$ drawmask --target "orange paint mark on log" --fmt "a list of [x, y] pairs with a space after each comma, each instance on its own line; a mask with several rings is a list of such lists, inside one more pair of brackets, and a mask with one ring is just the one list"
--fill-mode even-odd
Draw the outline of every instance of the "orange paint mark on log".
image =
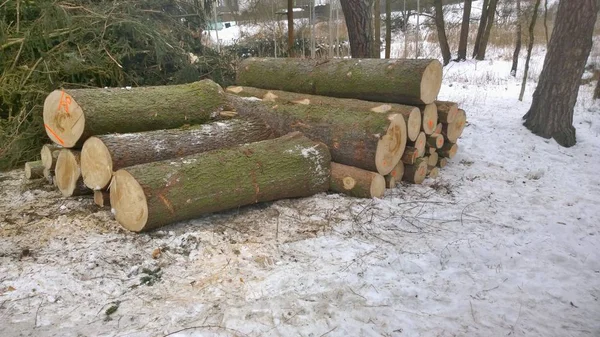
[[429, 128], [432, 129], [433, 129], [433, 121], [431, 120], [429, 120], [428, 123]]
[[64, 146], [64, 142], [50, 127], [46, 124], [44, 124], [45, 128], [55, 137], [60, 144], [60, 145]]
[[61, 91], [61, 96], [57, 110], [58, 109], [59, 110], [62, 108], [70, 116], [69, 107], [71, 103], [71, 97], [63, 91]]
[[161, 200], [169, 210], [171, 214], [174, 214], [174, 210], [172, 205], [170, 201], [165, 197], [161, 194], [158, 195]]

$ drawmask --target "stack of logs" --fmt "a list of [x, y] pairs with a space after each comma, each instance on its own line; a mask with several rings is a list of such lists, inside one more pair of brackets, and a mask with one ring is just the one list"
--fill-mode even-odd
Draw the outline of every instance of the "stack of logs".
[[336, 60], [262, 59], [251, 58], [243, 61], [238, 72], [237, 85], [224, 89], [208, 79], [188, 84], [140, 88], [55, 90], [46, 98], [43, 115], [47, 134], [54, 143], [43, 146], [40, 161], [25, 163], [26, 178], [45, 178], [67, 196], [93, 194], [95, 203], [101, 206], [110, 206], [117, 221], [127, 229], [140, 232], [201, 215], [265, 201], [308, 196], [329, 190], [357, 197], [383, 197], [386, 188], [395, 188], [401, 181], [419, 184], [428, 176], [434, 179], [458, 150], [457, 141], [465, 127], [466, 116], [456, 103], [436, 100], [442, 82], [442, 67], [438, 60], [389, 60], [367, 59]]

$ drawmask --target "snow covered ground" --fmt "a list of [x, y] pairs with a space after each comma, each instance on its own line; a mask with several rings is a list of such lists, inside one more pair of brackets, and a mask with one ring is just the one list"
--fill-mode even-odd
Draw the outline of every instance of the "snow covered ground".
[[[460, 151], [436, 180], [427, 180], [420, 186], [406, 184], [387, 192], [383, 199], [361, 200], [333, 194], [294, 200], [282, 200], [212, 215], [166, 227], [147, 234], [131, 234], [121, 229], [106, 210], [98, 210], [89, 197], [63, 199], [51, 188], [21, 181], [22, 170], [0, 174], [0, 336], [349, 336], [600, 336], [600, 175], [600, 103], [591, 101], [592, 86], [582, 86], [576, 108], [577, 146], [568, 149], [534, 135], [521, 125], [521, 118], [530, 105], [535, 83], [528, 84], [524, 102], [517, 101], [521, 72], [516, 79], [509, 75], [510, 62], [492, 55], [492, 61], [453, 63], [446, 67], [440, 99], [457, 101], [468, 114], [468, 125], [459, 143]], [[533, 58], [531, 78], [536, 78], [542, 67], [543, 53], [539, 50]]]

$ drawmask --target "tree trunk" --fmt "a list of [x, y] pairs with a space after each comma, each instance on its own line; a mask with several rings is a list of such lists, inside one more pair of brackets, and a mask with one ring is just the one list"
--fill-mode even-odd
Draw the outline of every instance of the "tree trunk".
[[515, 49], [513, 55], [512, 65], [510, 74], [515, 77], [517, 72], [518, 62], [522, 41], [522, 15], [521, 11], [520, 0], [517, 0], [517, 17], [516, 38]]
[[209, 80], [203, 80], [197, 82], [179, 85], [133, 88], [56, 90], [47, 97], [44, 104], [43, 115], [46, 131], [51, 140], [67, 148], [79, 146], [91, 136], [117, 132], [126, 133], [179, 127], [186, 124], [197, 124], [209, 121], [213, 116], [224, 108], [225, 97], [223, 91], [219, 85]]
[[438, 121], [444, 123], [451, 123], [455, 121], [458, 116], [458, 111], [459, 111], [457, 103], [448, 101], [435, 101], [436, 106], [437, 110]]
[[431, 167], [436, 165], [439, 159], [439, 154], [436, 152], [432, 152], [428, 157], [428, 166]]
[[372, 51], [371, 41], [372, 42], [370, 34], [372, 30], [371, 25], [371, 16], [372, 18], [371, 4], [373, 0], [346, 0], [340, 2], [344, 15], [347, 28], [350, 45], [351, 56], [354, 58], [369, 58]]
[[403, 180], [411, 183], [420, 184], [423, 182], [427, 174], [427, 160], [423, 158], [418, 158], [414, 165], [404, 165], [405, 169], [403, 177]]
[[46, 168], [44, 168], [43, 173], [43, 175], [46, 180], [50, 185], [54, 185], [54, 171], [52, 171]]
[[58, 157], [55, 170], [55, 181], [56, 185], [60, 191], [65, 197], [88, 194], [92, 194], [92, 190], [88, 189], [84, 184], [80, 172], [80, 152], [68, 149], [61, 149]]
[[24, 172], [26, 179], [34, 179], [43, 178], [44, 176], [44, 167], [42, 162], [41, 160], [39, 161], [26, 162], [24, 166]]
[[554, 138], [560, 146], [569, 147], [576, 144], [576, 132], [573, 126], [573, 113], [584, 68], [592, 47], [592, 38], [597, 15], [600, 5], [597, 0], [582, 0], [580, 1], [560, 1], [554, 27], [537, 87], [533, 95], [532, 105], [524, 118], [524, 125], [535, 134], [545, 138]]
[[597, 84], [594, 91], [593, 98], [594, 99], [599, 99], [600, 97], [600, 75], [598, 81], [597, 79]]
[[486, 27], [487, 21], [488, 9], [489, 1], [491, 0], [484, 0], [483, 2], [480, 20], [476, 37], [473, 50], [473, 58], [476, 58], [479, 53], [479, 46]]
[[346, 109], [352, 111], [359, 111], [375, 113], [386, 113], [390, 114], [395, 113], [400, 114], [404, 117], [407, 127], [407, 136], [408, 140], [415, 140], [420, 132], [422, 121], [421, 113], [418, 107], [389, 103], [383, 103], [352, 99], [347, 99], [296, 93], [276, 90], [258, 89], [260, 88], [235, 86], [236, 87], [228, 87], [225, 91], [244, 97], [256, 97], [268, 102], [278, 102], [286, 104], [294, 104], [315, 105], [320, 106]]
[[107, 191], [103, 191], [97, 190], [95, 191], [94, 192], [94, 202], [97, 206], [101, 207], [105, 207], [110, 206], [110, 199], [109, 192]]
[[434, 0], [435, 12], [435, 23], [437, 30], [440, 47], [442, 53], [443, 61], [444, 66], [450, 62], [451, 56], [445, 29], [444, 16], [442, 2], [442, 0]]
[[381, 15], [380, 0], [374, 0], [374, 32], [373, 47], [372, 58], [376, 58], [378, 59], [382, 57], [380, 57], [381, 45]]
[[101, 135], [89, 138], [83, 145], [81, 155], [81, 172], [86, 186], [94, 190], [104, 189], [109, 185], [113, 172], [122, 168], [145, 163], [175, 158], [212, 150], [231, 147], [235, 145], [259, 141], [275, 137], [272, 131], [265, 123], [257, 119], [233, 119], [185, 128], [160, 130], [138, 133]]
[[335, 192], [342, 193], [355, 197], [362, 198], [371, 198], [375, 197], [379, 198], [383, 196], [385, 192], [386, 184], [384, 177], [377, 173], [354, 167], [331, 162], [331, 169], [330, 190]]
[[359, 61], [350, 59], [310, 60], [283, 58], [248, 58], [241, 62], [237, 75], [237, 85], [344, 98], [352, 98], [382, 102], [390, 102], [408, 104], [431, 104], [437, 96], [441, 87], [442, 77], [442, 66], [438, 60], [428, 59], [397, 59], [393, 60], [363, 59]]
[[536, 0], [533, 11], [532, 18], [529, 28], [529, 37], [527, 53], [526, 62], [525, 61], [524, 71], [519, 98], [519, 101], [522, 101], [525, 89], [528, 73], [530, 60], [534, 42], [534, 31], [536, 20], [537, 20], [538, 10], [540, 4], [540, 0]]
[[492, 28], [495, 20], [496, 7], [498, 0], [490, 0], [489, 7], [487, 13], [488, 16], [486, 20], [486, 27], [483, 35], [481, 39], [478, 51], [478, 55], [476, 57], [477, 60], [483, 60], [485, 57], [487, 47]]
[[287, 3], [287, 18], [288, 24], [287, 22], [288, 28], [288, 53], [289, 57], [294, 57], [294, 17], [293, 12], [294, 4], [294, 0], [288, 0]]
[[303, 197], [327, 191], [330, 184], [330, 157], [328, 148], [324, 145], [310, 140], [299, 133], [293, 133], [280, 138], [247, 144], [233, 148], [212, 151], [184, 157], [170, 161], [162, 161], [133, 166], [115, 172], [110, 191], [110, 201], [117, 221], [126, 229], [137, 232], [153, 229], [174, 222], [191, 219], [204, 214], [226, 210], [250, 204], [287, 198]]
[[385, 113], [379, 114], [370, 114], [363, 111], [352, 111], [339, 107], [325, 107], [301, 104], [279, 104], [272, 102], [259, 102], [245, 98], [229, 95], [230, 101], [241, 116], [255, 116], [261, 118], [280, 135], [295, 131], [303, 132], [309, 138], [326, 144], [330, 148], [332, 158], [335, 162], [376, 172], [382, 175], [388, 174], [400, 159], [406, 145], [406, 124], [402, 115]]
[[390, 59], [391, 55], [391, 24], [392, 26], [391, 19], [391, 1], [393, 0], [384, 0], [386, 1], [385, 5], [386, 17], [386, 26], [385, 47], [385, 57], [386, 59]]
[[545, 0], [544, 5], [544, 27], [546, 42], [547, 47], [549, 43], [549, 34], [547, 22], [548, 16], [548, 0]]
[[404, 174], [404, 163], [401, 161], [399, 161], [395, 168], [387, 175], [384, 177], [386, 182], [386, 188], [390, 188], [388, 189], [395, 188], [400, 182]]
[[45, 168], [49, 170], [54, 171], [58, 155], [62, 147], [54, 144], [43, 144], [40, 154], [41, 154], [41, 160]]
[[463, 15], [460, 35], [457, 61], [465, 61], [466, 59], [467, 48], [469, 28], [470, 20], [470, 16], [472, 4], [472, 0], [464, 0], [464, 6]]

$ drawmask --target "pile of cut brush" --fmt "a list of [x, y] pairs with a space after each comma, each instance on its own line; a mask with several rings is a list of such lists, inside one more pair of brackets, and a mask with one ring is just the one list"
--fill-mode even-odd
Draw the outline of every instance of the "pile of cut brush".
[[127, 229], [138, 232], [209, 213], [265, 201], [308, 196], [328, 190], [363, 198], [382, 197], [386, 188], [395, 188], [400, 180], [419, 184], [428, 176], [434, 179], [458, 150], [457, 141], [465, 125], [466, 115], [455, 103], [436, 101], [442, 79], [442, 69], [438, 60], [379, 60], [375, 59], [353, 60], [247, 59], [239, 66], [237, 85], [224, 90], [210, 79], [181, 85], [112, 89], [55, 90], [46, 97], [43, 114], [44, 126], [53, 144], [42, 147], [41, 161], [26, 163], [25, 173], [28, 178], [44, 177], [57, 186], [64, 196], [92, 194], [97, 205], [111, 207], [117, 221]]

